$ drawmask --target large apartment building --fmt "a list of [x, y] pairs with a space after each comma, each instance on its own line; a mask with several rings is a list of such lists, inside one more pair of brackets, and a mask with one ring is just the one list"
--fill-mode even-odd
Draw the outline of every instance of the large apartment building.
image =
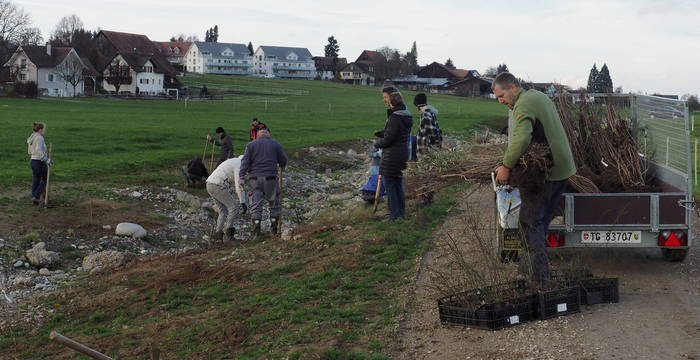
[[253, 59], [246, 45], [234, 43], [202, 42], [194, 42], [190, 47], [185, 57], [185, 67], [186, 71], [196, 73], [211, 74], [248, 75], [253, 74]]
[[254, 74], [270, 77], [313, 79], [317, 76], [316, 71], [315, 62], [310, 52], [307, 48], [286, 47], [274, 46], [259, 46], [253, 56]]

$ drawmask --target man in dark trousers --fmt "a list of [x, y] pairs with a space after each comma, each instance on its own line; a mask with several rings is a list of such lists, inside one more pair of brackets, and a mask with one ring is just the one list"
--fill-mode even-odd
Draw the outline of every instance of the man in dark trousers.
[[402, 172], [406, 167], [409, 156], [409, 138], [412, 125], [412, 117], [406, 106], [400, 93], [392, 86], [382, 88], [383, 101], [390, 107], [387, 111], [387, 119], [384, 130], [376, 132], [375, 136], [380, 138], [375, 141], [374, 146], [382, 151], [382, 157], [379, 171], [387, 194], [390, 213], [389, 220], [395, 220], [405, 216], [405, 198]]
[[418, 93], [415, 97], [413, 102], [420, 112], [420, 120], [417, 138], [417, 147], [418, 155], [424, 155], [428, 154], [431, 148], [441, 148], [443, 139], [441, 130], [438, 124], [437, 117], [438, 112], [436, 108], [428, 104], [426, 94], [422, 93]]
[[249, 133], [250, 142], [251, 141], [253, 141], [257, 139], [259, 135], [258, 136], [259, 131], [264, 129], [269, 131], [269, 129], [264, 123], [260, 122], [257, 118], [253, 118]]
[[233, 157], [233, 144], [232, 139], [225, 131], [222, 127], [218, 127], [215, 131], [216, 135], [219, 139], [215, 139], [208, 135], [207, 136], [207, 140], [215, 144], [216, 145], [220, 146], [220, 154], [216, 166], [229, 159]]
[[248, 184], [248, 190], [251, 200], [249, 208], [253, 225], [253, 234], [258, 237], [261, 232], [261, 224], [263, 200], [268, 202], [270, 210], [271, 230], [272, 234], [279, 234], [281, 210], [279, 181], [278, 176], [278, 167], [282, 169], [287, 165], [287, 157], [282, 147], [275, 139], [271, 138], [268, 130], [263, 129], [258, 132], [258, 138], [247, 145], [239, 173], [240, 178], [246, 180]]
[[576, 173], [576, 168], [569, 142], [555, 105], [548, 96], [538, 91], [522, 89], [518, 80], [511, 73], [500, 73], [493, 82], [492, 89], [499, 102], [513, 111], [513, 134], [503, 159], [503, 165], [496, 168], [496, 181], [501, 184], [508, 184], [511, 171], [531, 143], [543, 143], [549, 146], [553, 161], [553, 166], [544, 190], [536, 195], [521, 191], [521, 204], [519, 218], [521, 229], [525, 236], [529, 254], [525, 257], [534, 280], [546, 286], [550, 279], [549, 260], [546, 251], [545, 243], [550, 223], [568, 182], [568, 178]]

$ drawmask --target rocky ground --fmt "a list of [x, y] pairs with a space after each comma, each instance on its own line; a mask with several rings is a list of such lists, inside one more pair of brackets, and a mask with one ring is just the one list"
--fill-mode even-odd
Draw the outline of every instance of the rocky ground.
[[[60, 228], [54, 224], [35, 229], [19, 228], [11, 223], [0, 224], [0, 328], [17, 323], [34, 323], [40, 321], [46, 312], [52, 312], [51, 306], [34, 300], [78, 278], [126, 264], [134, 258], [169, 252], [182, 252], [211, 245], [211, 233], [217, 217], [216, 209], [205, 190], [173, 187], [133, 186], [122, 188], [103, 189], [95, 206], [95, 218], [102, 219], [103, 223], [80, 224], [78, 220], [62, 222]], [[314, 147], [289, 154], [291, 161], [284, 175], [282, 240], [292, 238], [297, 225], [311, 222], [320, 213], [342, 209], [361, 201], [358, 191], [368, 177], [368, 157], [366, 153], [370, 140], [357, 140], [338, 144]], [[236, 219], [236, 241], [249, 241], [250, 218], [243, 214]], [[143, 225], [145, 236], [120, 234], [118, 220]], [[123, 204], [134, 210], [130, 216], [117, 216], [124, 211]], [[269, 230], [269, 219], [263, 222], [263, 231]], [[93, 206], [88, 214], [93, 215]], [[41, 210], [51, 212], [57, 209]], [[71, 207], [62, 203], [61, 207]]]

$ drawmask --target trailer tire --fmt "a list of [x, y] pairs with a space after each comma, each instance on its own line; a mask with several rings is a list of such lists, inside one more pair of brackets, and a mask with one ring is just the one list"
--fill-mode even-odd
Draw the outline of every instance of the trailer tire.
[[662, 248], [661, 250], [664, 260], [671, 262], [680, 262], [684, 261], [688, 253], [688, 249], [674, 249]]

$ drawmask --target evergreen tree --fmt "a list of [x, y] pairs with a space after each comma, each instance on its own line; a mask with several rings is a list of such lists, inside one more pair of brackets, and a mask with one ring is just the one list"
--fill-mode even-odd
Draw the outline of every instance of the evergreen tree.
[[205, 42], [209, 42], [211, 41], [210, 32], [211, 31], [207, 30], [205, 36]]
[[219, 33], [218, 32], [218, 25], [215, 25], [213, 29], [212, 38], [212, 42], [218, 42]]
[[417, 60], [417, 46], [415, 41], [414, 40], [411, 50], [406, 54], [405, 58], [407, 65], [407, 72], [412, 74], [412, 73], [418, 72], [419, 68]]
[[499, 64], [496, 71], [497, 75], [504, 72], [509, 72], [509, 70], [506, 64]]
[[328, 44], [325, 46], [324, 51], [326, 57], [338, 57], [339, 49], [338, 41], [336, 40], [334, 36], [330, 36], [327, 40], [328, 40]]
[[593, 67], [590, 71], [587, 86], [587, 91], [590, 93], [594, 93], [598, 92], [597, 85], [599, 74], [595, 63]]
[[613, 83], [611, 79], [607, 65], [604, 63], [598, 75], [597, 83], [598, 87], [597, 88], [597, 92], [604, 93], [609, 93], [613, 91]]
[[456, 69], [451, 58], [448, 58], [444, 65], [449, 69], [453, 69], [452, 70]]
[[254, 54], [254, 50], [252, 42], [249, 42], [248, 46], [247, 47], [250, 53], [250, 55], [253, 55]]

